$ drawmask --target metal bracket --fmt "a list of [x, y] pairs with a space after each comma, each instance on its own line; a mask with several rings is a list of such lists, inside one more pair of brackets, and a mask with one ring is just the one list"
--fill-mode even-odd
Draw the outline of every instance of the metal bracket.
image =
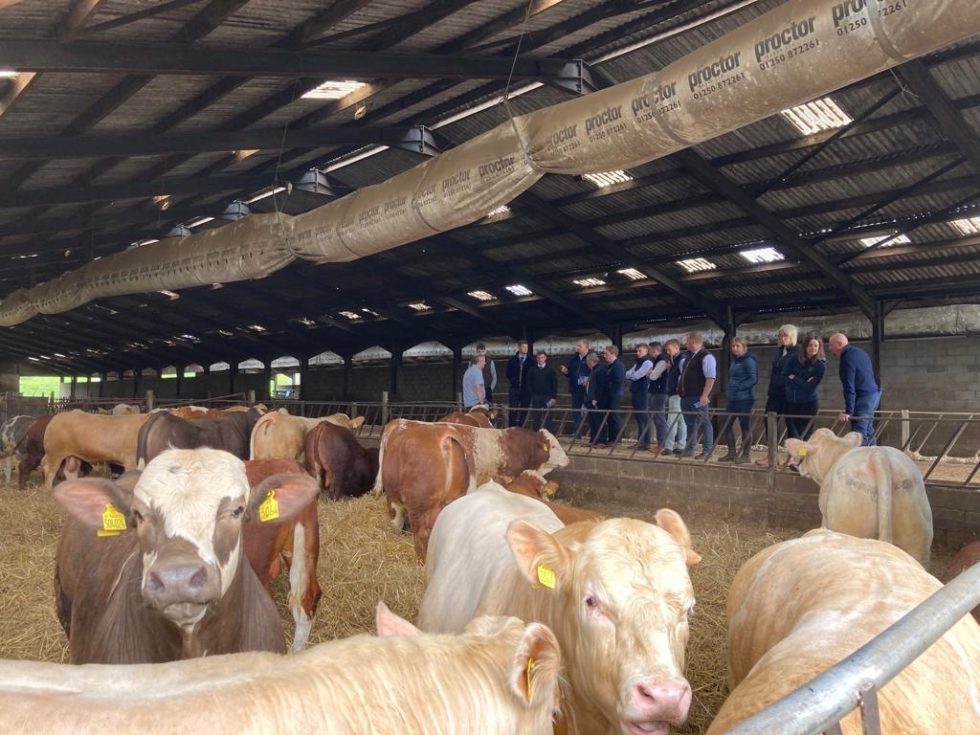
[[248, 205], [244, 201], [236, 200], [229, 204], [219, 217], [221, 219], [231, 221], [236, 221], [250, 215], [251, 211]]
[[597, 88], [592, 77], [591, 68], [588, 63], [580, 59], [564, 62], [552, 69], [548, 69], [551, 65], [548, 61], [544, 62], [543, 72], [547, 69], [553, 72], [541, 80], [546, 83], [577, 95], [583, 95], [596, 91]]
[[417, 125], [408, 130], [400, 139], [388, 144], [392, 147], [430, 157], [435, 156], [442, 152], [431, 131], [423, 125]]
[[302, 176], [292, 187], [295, 190], [304, 192], [332, 197], [337, 197], [336, 193], [331, 186], [327, 177], [323, 172], [316, 168], [312, 168], [305, 172]]

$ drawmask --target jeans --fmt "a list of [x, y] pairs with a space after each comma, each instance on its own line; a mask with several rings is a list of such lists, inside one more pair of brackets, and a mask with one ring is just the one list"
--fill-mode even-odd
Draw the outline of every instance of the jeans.
[[599, 401], [598, 406], [600, 411], [605, 412], [603, 416], [605, 419], [605, 427], [600, 433], [598, 441], [602, 443], [612, 444], [617, 442], [619, 437], [622, 426], [622, 418], [619, 412], [622, 397], [618, 396], [609, 401]]
[[649, 405], [655, 430], [657, 444], [660, 448], [664, 448], [668, 429], [665, 408], [668, 397], [666, 393], [654, 393], [649, 395]]
[[642, 393], [632, 395], [632, 405], [637, 426], [637, 447], [640, 449], [648, 449], [650, 444], [650, 416], [648, 412], [649, 404], [649, 394], [644, 384]]
[[708, 411], [708, 405], [695, 406], [699, 401], [700, 397], [682, 397], [681, 406], [684, 413], [684, 418], [687, 425], [687, 442], [685, 448], [685, 454], [693, 454], [697, 443], [697, 436], [698, 430], [702, 430], [702, 454], [707, 454], [711, 452], [714, 443], [713, 428]]
[[785, 420], [787, 425], [787, 438], [808, 439], [812, 430], [811, 419], [816, 415], [818, 408], [818, 401], [804, 403], [787, 402], [785, 406], [786, 414]]
[[667, 429], [662, 447], [666, 451], [672, 451], [676, 448], [681, 449], [686, 445], [687, 435], [686, 423], [681, 412], [681, 397], [677, 394], [669, 396], [668, 401]]
[[571, 404], [572, 410], [570, 415], [576, 423], [574, 439], [579, 439], [587, 425], [585, 412], [584, 414], [586, 397], [585, 391], [581, 390], [576, 390], [571, 392]]
[[552, 396], [532, 396], [531, 401], [531, 408], [536, 409], [545, 409], [543, 410], [533, 411], [532, 424], [535, 431], [540, 430], [542, 427], [550, 432], [552, 430], [550, 406], [548, 404]]
[[754, 404], [754, 399], [737, 399], [728, 401], [726, 418], [724, 427], [721, 432], [729, 449], [729, 454], [734, 454], [736, 450], [734, 428], [736, 422], [740, 425], [742, 440], [742, 452], [748, 452], [747, 447], [751, 446], [751, 418], [750, 413]]
[[525, 409], [528, 407], [528, 402], [527, 397], [522, 395], [519, 390], [511, 390], [509, 394], [509, 412], [508, 425], [512, 427], [517, 426], [523, 426], [527, 413]]
[[862, 446], [874, 446], [878, 443], [874, 436], [873, 415], [880, 403], [881, 391], [868, 395], [858, 395], [855, 400], [855, 407], [854, 416], [859, 418], [851, 418], [852, 431], [856, 431], [862, 435]]

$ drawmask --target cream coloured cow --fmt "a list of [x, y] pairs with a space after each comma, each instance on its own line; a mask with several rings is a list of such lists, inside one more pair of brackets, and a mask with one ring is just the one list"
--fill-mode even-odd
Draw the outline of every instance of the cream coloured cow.
[[[942, 587], [910, 556], [893, 545], [819, 529], [799, 538], [771, 546], [750, 559], [737, 573], [727, 600], [730, 694], [707, 733], [719, 735], [843, 660]], [[900, 735], [980, 733], [980, 628], [970, 616], [964, 616], [955, 626], [878, 692], [882, 733]], [[856, 710], [841, 722], [844, 735], [857, 735], [863, 731]]]
[[431, 537], [426, 564], [428, 579], [419, 614], [419, 627], [430, 632], [459, 632], [474, 616], [504, 614], [544, 623], [554, 629], [567, 664], [568, 691], [562, 706], [571, 732], [580, 735], [667, 733], [670, 725], [685, 722], [692, 694], [684, 673], [689, 618], [695, 599], [687, 567], [701, 559], [692, 549], [686, 527], [675, 511], [659, 510], [656, 525], [624, 518], [565, 526], [543, 502], [510, 492], [492, 482], [450, 504], [440, 514]]
[[250, 446], [250, 459], [268, 459], [273, 458], [290, 459], [303, 462], [306, 436], [315, 426], [324, 421], [356, 431], [363, 423], [365, 417], [356, 417], [352, 420], [346, 413], [337, 413], [325, 417], [311, 418], [290, 415], [284, 408], [264, 415], [256, 424], [252, 432]]
[[111, 408], [110, 415], [132, 415], [141, 413], [141, 406], [132, 404], [120, 403]]
[[812, 478], [820, 487], [818, 502], [824, 528], [862, 538], [873, 538], [892, 543], [908, 552], [925, 566], [928, 562], [933, 533], [932, 514], [921, 473], [915, 463], [898, 449], [887, 447], [861, 447], [861, 435], [854, 431], [839, 439], [830, 429], [822, 428], [815, 431], [809, 440], [787, 439], [783, 445], [789, 453], [791, 462], [798, 463], [801, 476]]
[[105, 733], [184, 733], [306, 735], [313, 733], [404, 733], [408, 735], [456, 735], [482, 733], [551, 735], [561, 657], [553, 632], [539, 624], [526, 625], [515, 618], [482, 618], [458, 636], [422, 635], [408, 623], [382, 608], [378, 615], [379, 637], [365, 635], [329, 642], [291, 656], [245, 652], [156, 665], [77, 666], [17, 661], [0, 661], [0, 731], [7, 733], [98, 735]]

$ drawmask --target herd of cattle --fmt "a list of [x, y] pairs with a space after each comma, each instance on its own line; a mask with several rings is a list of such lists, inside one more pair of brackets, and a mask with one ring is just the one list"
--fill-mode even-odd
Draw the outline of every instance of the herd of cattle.
[[[557, 485], [545, 476], [570, 460], [550, 432], [494, 428], [486, 412], [454, 413], [434, 423], [394, 419], [383, 428], [379, 449], [364, 448], [353, 433], [363, 419], [337, 414], [316, 420], [245, 407], [221, 412], [188, 408], [145, 414], [100, 415], [75, 411], [39, 418], [15, 417], [0, 427], [0, 453], [19, 460], [21, 488], [37, 466], [66, 516], [56, 556], [55, 603], [71, 652], [71, 665], [0, 661], [0, 730], [22, 732], [181, 731], [307, 733], [546, 733], [664, 735], [685, 721], [693, 698], [684, 663], [695, 599], [688, 568], [701, 560], [682, 517], [662, 508], [652, 522], [608, 517], [551, 501]], [[818, 430], [809, 441], [786, 441], [790, 459], [819, 484], [823, 528], [763, 550], [741, 568], [728, 595], [730, 695], [709, 731], [719, 735], [846, 657], [942, 586], [924, 569], [932, 539], [932, 517], [920, 472], [900, 451], [858, 447], [859, 439]], [[316, 576], [319, 549], [318, 498], [338, 498], [383, 492], [396, 532], [409, 525], [427, 578], [416, 627], [378, 603], [376, 636], [358, 636], [305, 649], [321, 592]], [[980, 732], [980, 625], [967, 615], [878, 694], [883, 733]], [[289, 605], [297, 628], [288, 658], [282, 623], [268, 589], [283, 567], [289, 568]], [[862, 731], [856, 711], [841, 722], [844, 734]], [[114, 469], [115, 480], [90, 474], [96, 464]]]

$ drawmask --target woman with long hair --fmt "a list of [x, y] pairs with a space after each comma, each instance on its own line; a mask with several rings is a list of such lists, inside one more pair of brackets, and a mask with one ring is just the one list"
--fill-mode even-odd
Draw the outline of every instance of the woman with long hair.
[[816, 415], [818, 408], [818, 390], [826, 370], [826, 360], [821, 337], [816, 334], [809, 334], [801, 341], [798, 349], [787, 362], [784, 369], [785, 381], [787, 438], [807, 439], [812, 429], [812, 417]]

